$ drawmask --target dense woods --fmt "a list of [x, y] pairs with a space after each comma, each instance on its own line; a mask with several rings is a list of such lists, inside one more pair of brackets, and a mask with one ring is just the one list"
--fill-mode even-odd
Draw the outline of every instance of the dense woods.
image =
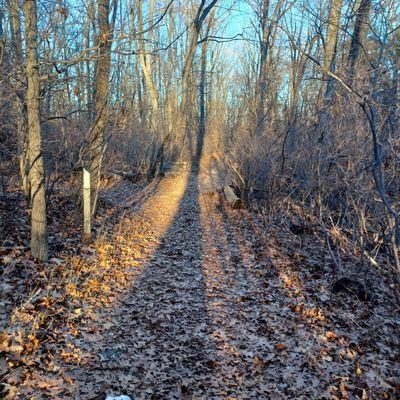
[[[303, 295], [291, 287], [296, 296], [306, 296], [303, 304], [289, 307], [295, 313], [309, 301], [308, 294], [325, 285], [331, 297], [349, 305], [351, 315], [364, 306], [362, 317], [351, 326], [327, 316], [344, 332], [355, 330], [377, 344], [358, 354], [378, 351], [379, 358], [354, 361], [356, 378], [343, 379], [343, 366], [323, 382], [321, 388], [305, 378], [305, 392], [284, 380], [278, 394], [251, 374], [252, 392], [241, 389], [212, 392], [180, 382], [181, 392], [147, 392], [141, 381], [130, 392], [141, 389], [143, 398], [314, 398], [357, 399], [399, 398], [398, 352], [400, 273], [400, 6], [396, 0], [188, 0], [0, 0], [0, 290], [2, 294], [0, 306], [0, 374], [4, 396], [11, 398], [73, 398], [66, 388], [75, 378], [35, 378], [32, 371], [43, 370], [58, 350], [42, 347], [84, 314], [98, 309], [115, 296], [113, 283], [121, 290], [133, 279], [125, 265], [125, 256], [115, 250], [141, 239], [147, 235], [176, 236], [176, 220], [188, 228], [179, 240], [195, 252], [190, 261], [205, 257], [192, 249], [212, 232], [229, 225], [252, 249], [252, 260], [275, 259], [271, 249], [280, 246], [288, 259], [305, 269], [292, 274], [304, 277]], [[83, 237], [82, 169], [90, 171], [90, 211], [94, 227], [92, 237]], [[380, 339], [359, 330], [368, 311], [367, 325], [386, 323]], [[268, 374], [268, 365], [256, 355], [251, 363], [260, 374]], [[205, 203], [211, 215], [219, 215], [213, 223], [200, 215]], [[204, 236], [196, 241], [190, 224], [202, 226]], [[137, 226], [147, 226], [154, 217], [154, 232], [147, 228], [139, 235]], [[126, 217], [143, 209], [143, 221]], [[273, 349], [283, 354], [287, 345], [278, 342]], [[152, 204], [161, 214], [153, 216], [145, 204]], [[320, 265], [318, 278], [307, 263]], [[364, 379], [364, 363], [372, 365], [370, 374]], [[152, 199], [152, 191], [159, 193], [164, 203]], [[232, 275], [244, 285], [245, 277], [236, 272]], [[319, 299], [329, 312], [343, 304], [329, 306]], [[96, 398], [82, 392], [78, 398]], [[192, 319], [182, 322], [192, 328]], [[46, 353], [38, 363], [38, 352]], [[248, 295], [237, 293], [238, 301]], [[61, 356], [70, 363], [77, 359]]]

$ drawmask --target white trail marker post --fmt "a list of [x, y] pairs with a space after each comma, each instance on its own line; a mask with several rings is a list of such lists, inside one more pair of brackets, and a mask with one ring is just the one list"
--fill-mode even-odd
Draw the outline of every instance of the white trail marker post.
[[90, 175], [89, 171], [84, 168], [83, 169], [83, 217], [84, 215], [83, 232], [85, 237], [89, 237], [91, 234], [91, 215], [90, 192]]

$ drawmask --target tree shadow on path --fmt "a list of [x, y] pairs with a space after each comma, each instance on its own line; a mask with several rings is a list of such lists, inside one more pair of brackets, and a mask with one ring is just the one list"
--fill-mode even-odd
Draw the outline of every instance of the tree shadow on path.
[[[92, 338], [91, 351], [94, 360], [72, 375], [78, 385], [75, 397], [81, 399], [104, 399], [106, 394], [126, 394], [135, 399], [209, 399], [228, 398], [233, 395], [242, 398], [269, 398], [261, 394], [268, 392], [263, 357], [267, 357], [272, 348], [264, 334], [259, 334], [258, 329], [257, 309], [251, 298], [257, 293], [262, 297], [262, 290], [254, 276], [248, 269], [250, 260], [236, 241], [230, 227], [224, 223], [212, 207], [207, 206], [207, 195], [200, 194], [199, 163], [196, 159], [192, 166], [176, 211], [168, 211], [171, 225], [164, 231], [160, 230], [159, 239], [148, 261], [144, 262], [138, 275], [116, 308], [99, 313], [99, 336]], [[152, 210], [150, 225], [157, 225], [158, 210]], [[178, 180], [169, 180], [170, 185], [178, 184]]]
[[[202, 230], [200, 216], [197, 163], [193, 163], [184, 192], [170, 226], [158, 241], [157, 247], [118, 307], [104, 312], [107, 319], [99, 329], [101, 336], [91, 344], [91, 350], [94, 360], [75, 373], [71, 372], [78, 385], [75, 397], [87, 399], [105, 398], [105, 394], [129, 394], [135, 399], [160, 399], [201, 397], [208, 390], [215, 366], [213, 342], [210, 322], [206, 306], [204, 275], [202, 269]], [[177, 180], [171, 180], [171, 184], [175, 184]]]

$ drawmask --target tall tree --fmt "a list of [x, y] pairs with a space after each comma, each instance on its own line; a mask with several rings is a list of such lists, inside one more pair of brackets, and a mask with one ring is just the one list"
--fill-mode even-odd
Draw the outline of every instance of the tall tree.
[[[86, 93], [86, 101], [88, 112], [88, 120], [93, 124], [93, 95], [91, 73], [91, 63], [89, 57], [85, 57], [85, 72], [87, 76], [86, 79], [86, 85], [85, 89]], [[91, 49], [91, 27], [93, 23], [95, 11], [94, 0], [86, 0], [86, 15], [84, 29], [84, 42], [87, 49]]]
[[361, 56], [362, 50], [364, 48], [365, 40], [368, 28], [368, 19], [371, 6], [371, 0], [361, 0], [358, 8], [355, 14], [356, 15], [354, 28], [351, 40], [350, 48], [348, 58], [348, 77], [350, 84], [353, 80], [356, 72], [357, 66]]
[[29, 168], [27, 160], [27, 143], [27, 114], [25, 96], [25, 89], [23, 88], [21, 83], [26, 81], [18, 66], [23, 66], [22, 43], [21, 25], [20, 12], [18, 0], [8, 0], [7, 3], [10, 21], [11, 45], [13, 63], [16, 67], [14, 77], [18, 78], [13, 80], [13, 87], [15, 94], [15, 107], [17, 110], [18, 117], [17, 121], [18, 137], [18, 146], [20, 173], [23, 188], [26, 199], [29, 203], [30, 199]]
[[265, 112], [265, 101], [267, 89], [267, 61], [269, 46], [269, 40], [268, 17], [270, 2], [269, 0], [263, 0], [262, 5], [260, 12], [260, 26], [261, 30], [260, 49], [259, 75], [258, 80], [258, 85], [257, 89], [258, 91], [257, 101], [256, 118], [256, 131], [262, 133], [264, 130], [266, 113]]
[[187, 136], [188, 117], [189, 117], [192, 105], [191, 102], [192, 98], [190, 94], [190, 80], [194, 58], [197, 50], [200, 34], [204, 21], [217, 2], [217, 0], [212, 0], [206, 7], [206, 0], [201, 0], [201, 2], [197, 9], [196, 16], [190, 28], [188, 50], [187, 48], [182, 75], [182, 95], [180, 111], [181, 115], [181, 122], [183, 119], [183, 137]]
[[283, 16], [287, 10], [283, 9], [284, 0], [278, 0], [273, 8], [271, 5], [270, 0], [262, 0], [258, 5], [258, 11], [257, 11], [259, 22], [260, 30], [259, 34], [260, 38], [259, 59], [259, 72], [257, 86], [256, 126], [255, 129], [256, 134], [260, 135], [264, 132], [266, 119], [267, 115], [266, 106], [268, 87], [268, 63], [271, 50], [274, 44], [277, 30], [277, 25], [279, 21]]
[[92, 214], [96, 214], [100, 181], [101, 167], [105, 146], [105, 129], [108, 121], [107, 98], [108, 100], [109, 79], [111, 63], [111, 46], [116, 15], [116, 11], [117, 1], [113, 0], [113, 10], [112, 21], [109, 23], [110, 5], [110, 0], [97, 0], [98, 29], [99, 29], [97, 40], [97, 58], [95, 68], [94, 91], [94, 121], [91, 129], [90, 140], [90, 162], [91, 186], [93, 193], [92, 200]]
[[[331, 0], [330, 5], [328, 17], [328, 26], [327, 30], [326, 39], [324, 61], [324, 67], [328, 70], [334, 72], [335, 66], [336, 56], [340, 25], [340, 21], [341, 9], [343, 0]], [[329, 98], [332, 93], [334, 85], [334, 80], [329, 76], [326, 83], [325, 94], [325, 98]]]
[[[152, 71], [152, 60], [151, 51], [147, 50], [146, 42], [152, 43], [152, 37], [153, 29], [150, 29], [145, 39], [143, 18], [142, 1], [138, 0], [136, 1], [138, 24], [139, 54], [141, 67], [146, 88], [146, 95], [148, 92], [150, 107], [150, 125], [154, 124], [154, 119], [156, 116], [158, 108], [158, 94], [154, 83]], [[149, 5], [148, 18], [149, 22], [153, 20], [154, 4], [154, 0], [150, 0]], [[152, 129], [154, 129], [153, 125]]]
[[31, 187], [31, 251], [33, 256], [41, 260], [48, 260], [48, 241], [46, 211], [45, 182], [44, 162], [43, 157], [40, 117], [40, 81], [37, 50], [37, 12], [35, 0], [25, 0], [24, 4], [25, 22], [26, 52], [26, 64], [27, 86], [26, 100], [27, 108], [28, 134], [28, 147], [29, 179]]
[[0, 4], [0, 65], [2, 65], [3, 64], [6, 53], [6, 41], [4, 35], [4, 29], [3, 24], [4, 12], [2, 4]]
[[208, 38], [213, 21], [213, 13], [212, 13], [209, 20], [206, 28], [204, 32], [204, 37], [201, 44], [201, 69], [200, 74], [199, 97], [199, 128], [196, 153], [197, 158], [201, 157], [200, 151], [202, 150], [206, 133], [206, 100], [207, 68], [207, 58], [208, 42]]

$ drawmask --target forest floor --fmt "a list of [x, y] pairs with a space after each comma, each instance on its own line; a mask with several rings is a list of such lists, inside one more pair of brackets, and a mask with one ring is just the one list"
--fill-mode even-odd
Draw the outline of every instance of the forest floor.
[[[219, 176], [188, 171], [179, 175], [157, 180], [143, 190], [115, 187], [105, 194], [110, 200], [95, 224], [95, 240], [83, 244], [72, 241], [65, 247], [66, 239], [52, 232], [53, 256], [48, 265], [39, 266], [30, 261], [19, 241], [26, 234], [19, 232], [8, 240], [14, 250], [4, 240], [0, 256], [2, 257], [0, 321], [3, 332], [0, 338], [0, 374], [4, 397], [10, 399], [105, 399], [107, 395], [126, 395], [136, 399], [399, 399], [399, 316], [395, 311], [394, 300], [379, 282], [375, 285], [373, 300], [362, 302], [349, 293], [332, 294], [332, 260], [320, 234], [311, 231], [296, 236], [283, 226], [267, 226], [261, 217], [247, 210], [232, 210], [215, 189], [223, 183]], [[68, 235], [68, 214], [60, 223]]]

